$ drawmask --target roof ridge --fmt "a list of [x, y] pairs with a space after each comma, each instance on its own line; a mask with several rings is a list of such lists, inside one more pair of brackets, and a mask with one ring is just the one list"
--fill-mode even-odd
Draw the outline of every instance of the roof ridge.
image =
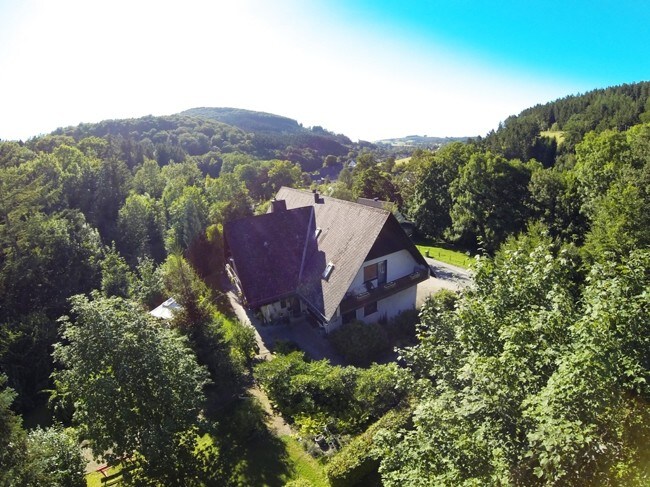
[[[387, 210], [382, 208], [378, 208], [366, 205], [351, 201], [341, 199], [326, 195], [320, 194], [320, 196], [339, 204], [346, 204], [360, 207], [374, 211], [384, 213], [392, 213]], [[312, 195], [313, 193], [308, 190], [304, 190], [283, 186], [278, 190], [278, 193], [284, 189], [306, 195]]]

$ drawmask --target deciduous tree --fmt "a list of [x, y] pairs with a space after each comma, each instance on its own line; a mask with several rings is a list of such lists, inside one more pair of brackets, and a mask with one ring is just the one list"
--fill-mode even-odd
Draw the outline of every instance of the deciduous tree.
[[74, 406], [73, 421], [79, 425], [81, 436], [88, 439], [95, 455], [114, 461], [119, 458], [140, 457], [146, 465], [144, 472], [159, 478], [174, 477], [174, 470], [184, 467], [169, 461], [177, 457], [183, 435], [195, 425], [203, 399], [203, 388], [207, 380], [207, 371], [198, 365], [186, 339], [174, 331], [160, 325], [137, 305], [121, 298], [105, 298], [95, 295], [92, 300], [79, 295], [72, 298], [71, 317], [62, 318], [61, 342], [55, 345], [53, 356], [63, 369], [54, 373], [57, 399]]

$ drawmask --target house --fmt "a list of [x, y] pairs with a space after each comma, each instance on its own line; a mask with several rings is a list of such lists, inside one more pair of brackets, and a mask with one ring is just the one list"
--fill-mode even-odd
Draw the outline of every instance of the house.
[[316, 193], [283, 187], [279, 190], [268, 213], [229, 222], [224, 227], [226, 262], [227, 271], [247, 307], [258, 311], [264, 321], [289, 320], [307, 315], [327, 331], [354, 320], [373, 322], [383, 317], [391, 318], [403, 310], [415, 308], [416, 285], [429, 278], [429, 269], [426, 262], [389, 211], [320, 195]]

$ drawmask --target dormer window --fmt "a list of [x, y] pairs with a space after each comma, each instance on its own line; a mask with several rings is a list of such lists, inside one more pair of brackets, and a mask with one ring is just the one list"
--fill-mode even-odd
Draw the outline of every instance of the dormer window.
[[334, 264], [331, 262], [329, 262], [324, 270], [322, 275], [323, 279], [328, 280], [334, 268]]
[[315, 231], [315, 238], [317, 239], [322, 232], [322, 229], [319, 227], [317, 227]]

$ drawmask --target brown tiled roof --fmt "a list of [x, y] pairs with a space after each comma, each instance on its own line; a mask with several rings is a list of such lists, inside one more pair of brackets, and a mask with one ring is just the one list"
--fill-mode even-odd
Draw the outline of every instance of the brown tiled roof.
[[313, 225], [313, 208], [304, 207], [227, 222], [224, 226], [224, 234], [228, 249], [233, 257], [235, 268], [248, 304], [253, 308], [281, 299], [294, 293], [298, 286], [305, 244], [314, 233], [308, 229]]

